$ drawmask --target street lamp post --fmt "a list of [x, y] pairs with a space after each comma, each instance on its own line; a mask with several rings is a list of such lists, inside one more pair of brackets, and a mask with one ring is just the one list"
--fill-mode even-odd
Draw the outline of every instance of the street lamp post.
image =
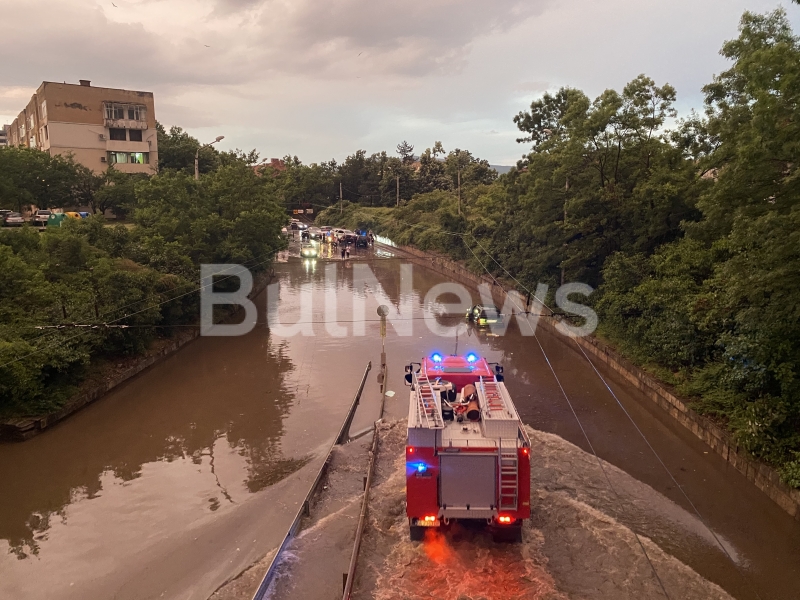
[[199, 152], [201, 148], [209, 147], [214, 144], [224, 139], [224, 136], [218, 136], [215, 140], [198, 148], [195, 155], [194, 168], [194, 179], [199, 181]]

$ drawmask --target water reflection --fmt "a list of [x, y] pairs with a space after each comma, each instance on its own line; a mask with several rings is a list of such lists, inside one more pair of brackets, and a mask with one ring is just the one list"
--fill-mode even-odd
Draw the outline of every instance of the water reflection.
[[[0, 481], [6, 490], [0, 497], [0, 538], [7, 541], [10, 549], [19, 559], [38, 554], [45, 534], [55, 520], [67, 522], [67, 505], [101, 496], [106, 482], [124, 483], [140, 479], [144, 465], [156, 462], [189, 462], [201, 467], [199, 477], [211, 475], [219, 489], [215, 466], [215, 454], [226, 448], [242, 458], [237, 467], [243, 490], [258, 491], [306, 463], [306, 457], [283, 457], [280, 440], [284, 432], [283, 421], [292, 406], [295, 394], [286, 383], [286, 375], [294, 370], [285, 341], [271, 342], [265, 328], [258, 328], [242, 338], [205, 338], [191, 344], [176, 356], [45, 434], [26, 443], [0, 446]], [[207, 489], [210, 510], [216, 509], [219, 502], [232, 501], [232, 491]], [[173, 495], [177, 501], [181, 494], [177, 488]]]

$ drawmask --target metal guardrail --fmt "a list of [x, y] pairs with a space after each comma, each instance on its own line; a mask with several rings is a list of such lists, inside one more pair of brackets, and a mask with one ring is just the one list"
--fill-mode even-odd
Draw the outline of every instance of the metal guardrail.
[[303, 517], [310, 514], [310, 503], [317, 491], [330, 465], [334, 448], [342, 443], [349, 441], [349, 431], [355, 411], [360, 402], [360, 398], [372, 365], [371, 360], [367, 366], [357, 392], [337, 437], [330, 449], [304, 501], [291, 524], [281, 544], [273, 557], [261, 583], [253, 596], [253, 600], [265, 600], [268, 596], [269, 589], [273, 581], [280, 562], [280, 558], [290, 542], [296, 535]]
[[354, 546], [348, 571], [344, 579], [343, 600], [350, 600], [350, 598], [355, 579], [355, 572], [368, 509], [369, 498], [374, 470], [374, 466], [377, 456], [378, 428], [378, 424], [383, 418], [386, 394], [386, 387], [388, 371], [388, 367], [383, 364], [383, 372], [384, 378], [381, 387], [382, 396], [381, 409], [378, 420], [375, 422], [371, 452], [367, 475], [364, 487], [364, 495], [355, 537]]

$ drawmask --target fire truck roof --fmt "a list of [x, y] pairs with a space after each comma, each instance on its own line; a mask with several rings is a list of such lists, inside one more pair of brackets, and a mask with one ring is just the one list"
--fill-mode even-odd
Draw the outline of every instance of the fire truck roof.
[[424, 370], [429, 376], [434, 377], [452, 374], [469, 374], [476, 380], [480, 377], [493, 377], [494, 373], [485, 358], [482, 358], [473, 353], [469, 353], [463, 356], [444, 356], [438, 353], [434, 353], [424, 359]]

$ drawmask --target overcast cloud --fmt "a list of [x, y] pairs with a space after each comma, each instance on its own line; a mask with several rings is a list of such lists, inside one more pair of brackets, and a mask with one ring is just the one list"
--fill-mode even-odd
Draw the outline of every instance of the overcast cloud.
[[[514, 115], [542, 93], [569, 84], [593, 96], [610, 87], [618, 89], [641, 72], [677, 87], [681, 113], [702, 105], [700, 88], [727, 65], [717, 53], [724, 40], [737, 36], [737, 23], [744, 10], [766, 12], [780, 5], [768, 0], [608, 0], [602, 3], [591, 0], [404, 0], [112, 0], [0, 0], [0, 15], [6, 26], [0, 40], [0, 122], [13, 119], [42, 80], [75, 82], [89, 78], [94, 85], [154, 91], [157, 118], [167, 125], [180, 125], [204, 140], [225, 134], [224, 146], [258, 150], [265, 157], [296, 154], [305, 162], [343, 158], [360, 147], [370, 152], [389, 150], [405, 138], [420, 150], [441, 139], [446, 149], [466, 148], [496, 164], [511, 164], [526, 150], [515, 142]], [[791, 20], [800, 32], [800, 6], [787, 5]]]

